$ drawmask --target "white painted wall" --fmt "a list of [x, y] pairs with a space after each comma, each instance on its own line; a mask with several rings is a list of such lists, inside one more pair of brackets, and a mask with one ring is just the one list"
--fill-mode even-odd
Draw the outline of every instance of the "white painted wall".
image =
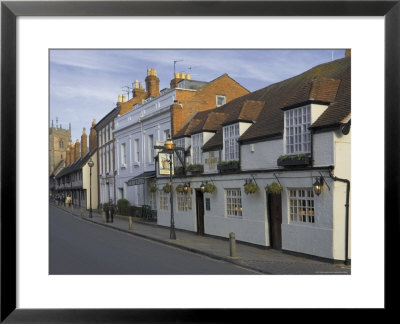
[[334, 132], [330, 131], [331, 132], [326, 132], [313, 134], [313, 154], [314, 166], [318, 167], [319, 166], [334, 166]]
[[[126, 183], [132, 178], [139, 175], [144, 172], [155, 170], [155, 163], [153, 158], [156, 153], [153, 147], [149, 148], [149, 135], [153, 135], [153, 146], [159, 141], [164, 141], [164, 132], [171, 129], [170, 107], [173, 103], [176, 97], [176, 91], [172, 89], [165, 92], [158, 97], [148, 100], [143, 104], [137, 106], [132, 110], [121, 116], [115, 118], [115, 128], [113, 133], [116, 141], [116, 165], [117, 169], [116, 184], [117, 189], [126, 187], [125, 198], [129, 200], [131, 204], [136, 205], [148, 204], [148, 196], [146, 193], [146, 189], [141, 186], [127, 186]], [[123, 142], [126, 146], [126, 167], [121, 166], [121, 145]], [[139, 162], [135, 161], [135, 140], [139, 139]]]
[[[241, 145], [241, 149], [240, 153], [241, 159], [241, 164], [242, 170], [254, 170], [271, 169], [278, 168], [277, 164], [277, 160], [283, 153], [283, 139], [276, 139], [278, 140], [273, 140], [261, 142], [250, 144]], [[252, 146], [254, 146], [254, 152], [251, 151]]]
[[322, 114], [328, 107], [327, 105], [313, 104], [311, 104], [311, 124], [313, 124]]
[[[217, 165], [219, 161], [221, 161], [220, 155], [220, 151], [218, 150], [214, 150], [216, 151], [203, 152], [203, 157], [204, 173], [209, 174], [218, 173]], [[211, 169], [212, 164], [205, 162], [209, 159], [211, 154], [213, 154], [214, 159], [216, 159], [216, 161], [214, 164], [213, 162], [213, 167]]]
[[320, 196], [315, 196], [314, 202], [315, 210], [315, 223], [304, 223], [290, 222], [288, 189], [293, 188], [311, 188], [316, 176], [320, 176], [319, 172], [308, 172], [299, 172], [285, 173], [283, 177], [278, 177], [284, 189], [282, 192], [282, 249], [301, 253], [313, 255], [325, 258], [333, 258], [333, 221], [332, 217], [333, 207], [333, 182], [328, 178], [326, 171], [323, 174], [330, 188], [330, 191], [327, 185], [323, 186]]
[[[82, 188], [87, 190], [86, 191], [87, 199], [87, 204], [86, 208], [89, 209], [90, 207], [90, 188], [91, 186], [92, 194], [91, 192], [92, 209], [97, 209], [98, 207], [98, 181], [97, 177], [98, 173], [98, 168], [97, 163], [94, 163], [94, 166], [92, 167], [91, 176], [91, 181], [90, 178], [90, 168], [87, 163], [89, 159], [84, 166], [82, 168], [82, 177], [83, 179], [82, 184]], [[97, 161], [97, 152], [96, 152], [92, 155], [92, 159], [94, 162]]]
[[[341, 182], [335, 182], [334, 189], [334, 207], [333, 211], [334, 233], [333, 232], [334, 244], [333, 251], [335, 259], [344, 260], [345, 256], [345, 243], [344, 239], [345, 235], [345, 214], [346, 192], [346, 184]], [[333, 173], [336, 177], [347, 179], [351, 181], [351, 132], [347, 135], [343, 135], [340, 130], [333, 133], [334, 145], [335, 167]], [[349, 226], [349, 237], [348, 256], [351, 260], [351, 195], [350, 193]]]

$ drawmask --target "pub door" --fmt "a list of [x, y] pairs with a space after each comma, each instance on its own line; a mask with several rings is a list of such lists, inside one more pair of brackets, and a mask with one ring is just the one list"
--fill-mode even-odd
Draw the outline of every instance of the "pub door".
[[200, 235], [204, 235], [204, 195], [200, 190], [196, 190], [196, 205], [197, 225], [197, 234]]
[[281, 250], [282, 246], [282, 234], [281, 230], [282, 220], [282, 210], [281, 193], [277, 194], [267, 194], [268, 210], [269, 226], [270, 242], [270, 246], [274, 249]]

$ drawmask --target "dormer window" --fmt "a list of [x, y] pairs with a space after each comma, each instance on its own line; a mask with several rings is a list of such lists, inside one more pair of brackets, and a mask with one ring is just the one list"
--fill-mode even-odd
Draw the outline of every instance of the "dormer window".
[[218, 107], [224, 105], [226, 102], [226, 97], [222, 95], [217, 95], [216, 98], [216, 106]]
[[226, 161], [239, 160], [239, 146], [238, 141], [237, 141], [240, 135], [239, 132], [239, 123], [235, 123], [237, 124], [233, 124], [223, 127], [224, 147], [225, 154], [224, 155], [224, 160]]
[[186, 82], [182, 81], [178, 83], [178, 88], [180, 89], [184, 89], [185, 87], [185, 83]]
[[311, 133], [309, 129], [308, 129], [311, 123], [311, 105], [305, 105], [307, 106], [300, 107], [285, 111], [285, 146], [286, 154], [302, 154], [311, 152]]
[[201, 148], [203, 145], [203, 133], [199, 133], [191, 136], [192, 156], [192, 164], [202, 164], [202, 152]]

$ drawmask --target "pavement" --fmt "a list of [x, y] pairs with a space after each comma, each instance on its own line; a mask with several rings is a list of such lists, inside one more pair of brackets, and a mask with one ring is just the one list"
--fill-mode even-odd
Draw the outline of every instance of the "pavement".
[[113, 222], [108, 223], [103, 220], [103, 216], [96, 212], [92, 211], [92, 218], [89, 217], [89, 212], [83, 209], [58, 206], [58, 208], [62, 209], [83, 220], [99, 225], [155, 241], [216, 259], [226, 261], [262, 274], [289, 275], [299, 274], [308, 275], [347, 275], [351, 274], [351, 266], [342, 264], [335, 264], [306, 257], [288, 254], [281, 251], [242, 243], [236, 241], [236, 253], [234, 257], [230, 257], [230, 245], [228, 239], [197, 235], [197, 233], [176, 229], [176, 239], [170, 239], [170, 228], [158, 225], [153, 221], [148, 221], [141, 218], [133, 217], [132, 229], [129, 229], [129, 219], [125, 216], [115, 216]]

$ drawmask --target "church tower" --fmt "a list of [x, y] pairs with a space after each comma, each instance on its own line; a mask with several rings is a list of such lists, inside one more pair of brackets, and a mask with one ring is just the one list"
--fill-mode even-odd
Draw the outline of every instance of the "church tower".
[[66, 158], [68, 145], [71, 140], [71, 124], [69, 125], [69, 129], [63, 129], [61, 125], [58, 125], [58, 119], [56, 119], [56, 126], [54, 126], [53, 120], [49, 129], [49, 174], [51, 174], [59, 169], [65, 165]]

